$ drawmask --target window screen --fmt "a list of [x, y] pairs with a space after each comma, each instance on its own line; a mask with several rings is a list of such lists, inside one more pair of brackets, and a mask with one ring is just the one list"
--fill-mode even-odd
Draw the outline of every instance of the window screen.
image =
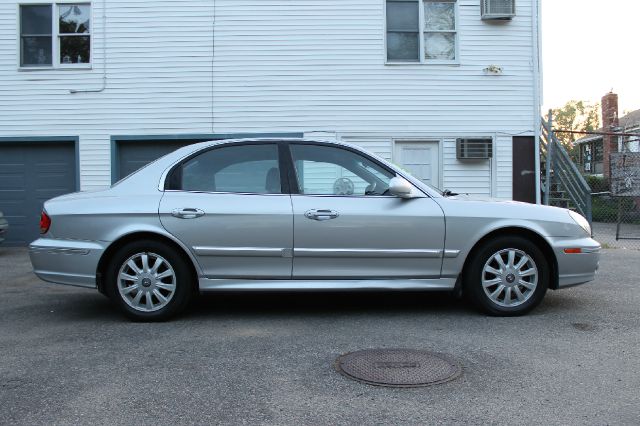
[[42, 67], [72, 67], [76, 65], [85, 65], [91, 63], [91, 3], [68, 3], [37, 4], [30, 4], [20, 5], [20, 66], [33, 68]]
[[52, 5], [20, 5], [20, 40], [21, 46], [20, 65], [24, 67], [52, 66]]
[[386, 5], [387, 27], [387, 59], [391, 61], [419, 61], [419, 13], [417, 1], [406, 1], [388, 0]]
[[386, 34], [387, 60], [393, 62], [415, 62], [426, 63], [433, 62], [440, 63], [457, 61], [457, 46], [458, 40], [456, 16], [457, 0], [386, 0]]
[[61, 64], [85, 64], [90, 62], [90, 6], [87, 4], [62, 4], [58, 6], [59, 10], [59, 51]]

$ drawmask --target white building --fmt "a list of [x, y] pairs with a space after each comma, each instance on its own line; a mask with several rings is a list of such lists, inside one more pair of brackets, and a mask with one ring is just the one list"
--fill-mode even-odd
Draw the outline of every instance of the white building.
[[[0, 4], [0, 205], [13, 227], [8, 241], [21, 244], [33, 237], [42, 200], [63, 192], [105, 188], [120, 177], [173, 148], [193, 141], [242, 136], [295, 136], [333, 138], [361, 145], [409, 170], [437, 186], [461, 192], [497, 197], [535, 200], [537, 168], [535, 159], [540, 100], [538, 0], [515, 0], [493, 0], [97, 0], [91, 1], [3, 0]], [[470, 151], [457, 139], [488, 139], [478, 152], [483, 159], [459, 159]], [[482, 20], [482, 13], [497, 12], [503, 20]]]

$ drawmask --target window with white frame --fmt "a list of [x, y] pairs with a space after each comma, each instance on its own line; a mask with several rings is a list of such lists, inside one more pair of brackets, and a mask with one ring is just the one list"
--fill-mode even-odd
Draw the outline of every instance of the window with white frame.
[[456, 0], [386, 0], [386, 53], [388, 62], [439, 63], [453, 63], [458, 61], [458, 41]]
[[91, 5], [87, 3], [53, 3], [51, 4], [22, 4], [19, 9], [20, 19], [20, 67], [29, 68], [73, 67], [90, 65], [91, 59]]

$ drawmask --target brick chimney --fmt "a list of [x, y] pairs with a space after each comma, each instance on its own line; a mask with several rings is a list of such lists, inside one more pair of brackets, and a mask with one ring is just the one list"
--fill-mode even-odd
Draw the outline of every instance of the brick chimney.
[[[618, 131], [619, 124], [618, 109], [618, 95], [612, 92], [610, 92], [601, 98], [602, 120], [603, 132], [613, 132]], [[603, 173], [606, 178], [610, 178], [610, 154], [618, 152], [618, 137], [605, 135], [603, 138]]]

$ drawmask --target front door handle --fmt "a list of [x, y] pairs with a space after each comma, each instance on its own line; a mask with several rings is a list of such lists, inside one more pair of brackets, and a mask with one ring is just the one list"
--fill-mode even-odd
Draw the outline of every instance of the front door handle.
[[203, 210], [195, 208], [181, 208], [177, 209], [174, 209], [171, 214], [175, 217], [182, 219], [192, 219], [200, 217], [205, 214]]
[[306, 218], [320, 221], [332, 219], [336, 218], [340, 215], [336, 211], [327, 209], [313, 209], [309, 210], [304, 214]]

